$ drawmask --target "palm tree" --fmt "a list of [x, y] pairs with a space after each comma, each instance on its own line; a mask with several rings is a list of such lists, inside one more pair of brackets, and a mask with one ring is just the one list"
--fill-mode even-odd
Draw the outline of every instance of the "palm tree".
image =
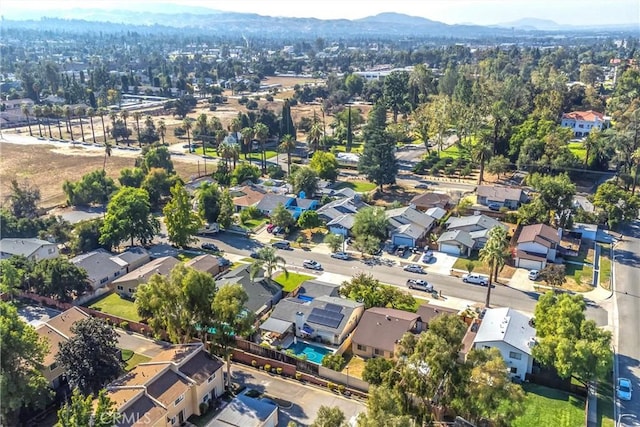
[[30, 136], [33, 136], [30, 121], [30, 117], [31, 113], [27, 104], [22, 104], [21, 109], [22, 112], [25, 116], [27, 120]]
[[261, 149], [261, 166], [263, 176], [266, 172], [266, 155], [265, 144], [266, 140], [269, 135], [269, 128], [264, 124], [259, 122], [254, 125], [254, 132], [255, 138], [260, 141]]
[[[118, 116], [117, 112], [113, 111], [110, 111], [109, 113], [109, 117], [112, 122], [112, 130], [115, 130], [116, 126], [116, 121]], [[117, 138], [114, 135], [114, 139], [116, 146], [118, 143]], [[106, 140], [106, 133], [105, 135], [105, 142]]]
[[94, 128], [93, 119], [96, 114], [96, 110], [94, 108], [90, 107], [89, 106], [86, 113], [87, 115], [90, 119], [90, 123], [92, 135], [92, 140], [95, 145], [96, 142], [95, 133]]
[[235, 143], [229, 144], [231, 148], [230, 149], [230, 151], [231, 157], [233, 161], [233, 169], [235, 170], [238, 159], [239, 161], [240, 152], [240, 148], [239, 144]]
[[208, 135], [208, 123], [206, 114], [202, 113], [196, 119], [196, 126], [199, 131], [199, 135], [202, 142], [203, 151], [203, 155], [206, 155], [206, 139]]
[[35, 116], [38, 126], [39, 134], [41, 138], [42, 136], [42, 132], [40, 119], [42, 115], [42, 107], [38, 105], [35, 105], [33, 109], [33, 115]]
[[257, 253], [257, 258], [250, 267], [250, 277], [252, 281], [263, 269], [267, 276], [270, 280], [275, 271], [279, 268], [283, 271], [287, 278], [289, 274], [285, 266], [287, 261], [282, 257], [278, 255], [275, 248], [267, 246], [260, 249]]
[[164, 120], [160, 120], [158, 123], [158, 132], [162, 140], [162, 144], [165, 145], [166, 126]]
[[487, 288], [485, 307], [490, 307], [490, 302], [491, 288], [495, 278], [497, 281], [497, 272], [504, 266], [508, 245], [507, 234], [507, 230], [501, 226], [495, 226], [488, 232], [488, 239], [485, 245], [479, 252], [479, 258], [484, 264], [489, 266], [489, 282]]
[[228, 134], [226, 130], [222, 129], [217, 129], [215, 132], [215, 134], [216, 144], [219, 145], [222, 143]]
[[[120, 116], [124, 123], [124, 127], [126, 131], [127, 129], [127, 123], [126, 121], [129, 116], [129, 112], [127, 110], [123, 110], [122, 112], [121, 110]], [[127, 143], [128, 147], [130, 145], [129, 138], [127, 135]], [[129, 134], [128, 130], [125, 134]], [[114, 128], [115, 130], [115, 125]]]
[[241, 131], [242, 127], [242, 121], [237, 116], [232, 119], [232, 120], [229, 127], [230, 132], [234, 132], [234, 137], [237, 137], [237, 133]]
[[66, 117], [67, 131], [69, 132], [71, 141], [73, 142], [74, 141], [73, 132], [71, 124], [72, 111], [70, 106], [65, 104], [64, 109], [64, 116]]
[[191, 128], [192, 130], [193, 125], [190, 119], [186, 118], [183, 121], [183, 128], [185, 129], [187, 136], [189, 149], [189, 153], [193, 152], [191, 144], [190, 134]]
[[50, 119], [52, 115], [52, 110], [51, 106], [47, 105], [44, 105], [42, 109], [42, 113], [46, 120], [49, 133], [49, 138], [53, 138], [52, 134], [51, 127]]
[[86, 113], [86, 109], [82, 106], [77, 106], [74, 111], [77, 117], [78, 115], [81, 128], [82, 141], [85, 142], [85, 139], [83, 125], [83, 117]]
[[133, 113], [133, 116], [136, 122], [137, 135], [138, 143], [139, 141], [139, 145], [141, 148], [140, 135], [140, 130], [139, 121], [142, 116], [142, 113], [138, 111], [137, 111]]
[[484, 171], [485, 165], [491, 156], [493, 152], [493, 145], [490, 140], [490, 136], [487, 132], [482, 132], [476, 144], [473, 148], [473, 152], [472, 154], [475, 162], [479, 164], [479, 168], [478, 185], [482, 184], [484, 180]]
[[218, 156], [224, 159], [224, 163], [228, 170], [229, 164], [229, 159], [231, 158], [230, 149], [230, 144], [226, 143], [221, 143], [223, 144], [218, 145], [216, 149]]
[[323, 135], [322, 127], [319, 121], [314, 121], [308, 133], [307, 137], [307, 141], [312, 151], [317, 151], [320, 146]]
[[56, 118], [57, 122], [57, 126], [59, 131], [59, 137], [62, 141], [62, 131], [60, 119], [63, 117], [63, 110], [61, 106], [57, 105], [53, 107], [53, 114]]
[[287, 159], [288, 173], [290, 176], [291, 157], [291, 153], [296, 147], [296, 142], [294, 137], [288, 134], [283, 137], [281, 144], [279, 146], [279, 152], [287, 152]]
[[105, 140], [104, 147], [105, 155], [103, 163], [103, 171], [105, 170], [106, 166], [107, 158], [111, 156], [112, 150], [112, 144], [109, 142]]
[[249, 159], [248, 158], [248, 153], [252, 151], [251, 148], [251, 143], [254, 133], [254, 129], [250, 127], [246, 127], [240, 130], [242, 136], [245, 156], [245, 160]]
[[584, 140], [583, 145], [585, 149], [584, 169], [586, 169], [588, 165], [589, 159], [590, 156], [597, 145], [600, 134], [595, 128], [589, 134]]

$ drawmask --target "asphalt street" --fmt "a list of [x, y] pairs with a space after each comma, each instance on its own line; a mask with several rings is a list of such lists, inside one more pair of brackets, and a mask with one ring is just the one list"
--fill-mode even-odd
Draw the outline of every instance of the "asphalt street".
[[617, 370], [618, 376], [630, 379], [633, 385], [632, 401], [617, 401], [616, 418], [621, 420], [619, 426], [640, 426], [640, 334], [638, 330], [640, 323], [640, 221], [636, 221], [624, 230], [624, 239], [615, 245], [614, 258], [614, 275], [615, 291], [614, 312], [617, 322], [616, 334], [615, 338], [617, 353]]
[[[485, 301], [487, 287], [463, 283], [459, 278], [433, 273], [429, 273], [425, 275], [405, 272], [399, 265], [392, 266], [378, 265], [369, 266], [357, 260], [344, 261], [331, 258], [328, 254], [314, 252], [310, 250], [292, 249], [294, 250], [278, 250], [279, 254], [285, 258], [287, 265], [295, 270], [303, 271], [302, 262], [306, 259], [312, 259], [322, 264], [325, 271], [351, 277], [360, 272], [365, 272], [369, 273], [382, 282], [405, 288], [407, 279], [411, 278], [424, 279], [433, 284], [435, 289], [442, 292], [444, 297], [448, 296], [481, 302]], [[497, 306], [508, 306], [518, 310], [532, 313], [539, 296], [537, 292], [527, 292], [499, 284], [491, 290], [491, 304]], [[213, 242], [226, 252], [247, 256], [251, 251], [260, 247], [260, 243], [244, 237], [229, 233], [221, 233], [210, 238], [201, 238], [202, 242]], [[591, 304], [587, 310], [587, 316], [603, 326], [608, 324], [608, 316], [606, 311], [600, 307]]]

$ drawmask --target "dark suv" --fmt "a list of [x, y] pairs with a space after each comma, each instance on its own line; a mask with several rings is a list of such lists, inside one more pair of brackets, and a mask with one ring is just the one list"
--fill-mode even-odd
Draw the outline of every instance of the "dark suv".
[[290, 250], [291, 248], [290, 243], [287, 241], [277, 241], [279, 242], [274, 242], [272, 245], [272, 247], [279, 249]]

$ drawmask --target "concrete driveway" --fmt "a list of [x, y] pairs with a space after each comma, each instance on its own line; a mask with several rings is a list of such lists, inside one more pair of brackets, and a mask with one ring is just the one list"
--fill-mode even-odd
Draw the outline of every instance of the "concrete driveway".
[[271, 396], [292, 402], [292, 408], [280, 408], [278, 427], [286, 427], [290, 420], [307, 427], [313, 423], [321, 406], [337, 407], [342, 410], [351, 426], [355, 426], [355, 420], [360, 412], [366, 412], [366, 404], [356, 399], [343, 397], [316, 387], [307, 386], [294, 380], [284, 379], [274, 375], [265, 374], [254, 369], [246, 368], [241, 365], [233, 364], [232, 369], [233, 381], [267, 394]]
[[534, 282], [528, 278], [529, 270], [522, 268], [517, 268], [511, 279], [509, 281], [508, 286], [527, 292], [531, 292], [535, 291]]
[[433, 255], [436, 259], [436, 262], [427, 264], [419, 263], [424, 266], [426, 271], [430, 272], [445, 275], [450, 275], [451, 270], [458, 258], [455, 256], [444, 253], [443, 252], [433, 251]]

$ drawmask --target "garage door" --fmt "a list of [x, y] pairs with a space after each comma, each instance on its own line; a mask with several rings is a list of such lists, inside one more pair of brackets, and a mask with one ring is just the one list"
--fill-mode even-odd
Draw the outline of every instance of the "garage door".
[[398, 235], [393, 237], [392, 243], [398, 246], [404, 245], [407, 246], [414, 246], [414, 240], [408, 237]]
[[444, 243], [440, 245], [440, 251], [448, 254], [455, 255], [460, 255], [460, 248], [456, 245], [448, 244], [444, 244]]
[[518, 267], [533, 270], [542, 270], [543, 268], [543, 263], [540, 261], [517, 258], [517, 265]]

